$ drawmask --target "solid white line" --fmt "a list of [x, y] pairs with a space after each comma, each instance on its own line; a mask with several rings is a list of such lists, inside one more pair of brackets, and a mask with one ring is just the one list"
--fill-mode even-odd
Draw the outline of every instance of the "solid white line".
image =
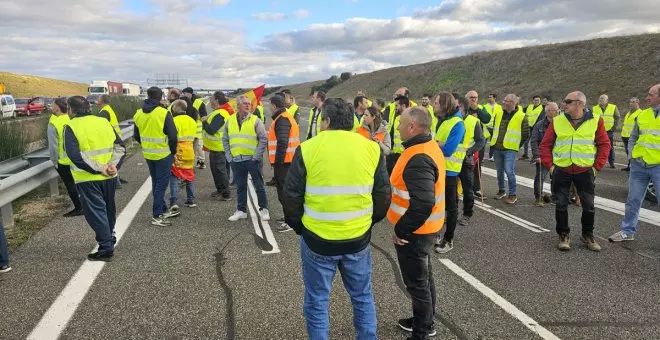
[[500, 209], [494, 209], [498, 212], [505, 215], [517, 220], [523, 223], [527, 224], [532, 227], [534, 227], [545, 232], [549, 232], [550, 230], [544, 228], [538, 225], [526, 220], [507, 212]]
[[520, 321], [523, 325], [542, 338], [548, 340], [559, 340], [559, 338], [505, 299], [470, 274], [448, 259], [440, 259], [440, 262], [453, 272], [460, 277], [509, 314]]
[[[262, 250], [262, 254], [271, 254], [280, 253], [280, 250], [276, 240], [275, 239], [269, 224], [268, 221], [261, 220], [265, 235], [266, 240], [274, 247], [271, 251], [266, 251]], [[248, 178], [248, 188], [249, 196], [251, 197], [253, 202], [257, 203], [258, 199], [256, 193], [256, 191], [252, 183], [251, 178]], [[256, 217], [253, 211], [250, 212], [253, 218], [253, 223], [256, 229], [259, 229], [258, 223], [256, 219], [259, 218], [260, 220], [260, 215], [256, 214]], [[261, 232], [257, 232], [258, 235], [263, 238]], [[259, 206], [256, 203], [255, 206]]]
[[[604, 210], [612, 212], [622, 216], [625, 216], [625, 203], [623, 203], [598, 196], [595, 196], [594, 203], [595, 207]], [[657, 226], [660, 226], [660, 212], [653, 211], [641, 207], [639, 215], [639, 220], [646, 223]], [[533, 188], [534, 184], [532, 179], [518, 175], [516, 175], [516, 183], [526, 187]], [[482, 174], [484, 174], [492, 177], [496, 177], [496, 170], [488, 167], [482, 166]], [[549, 193], [551, 192], [549, 183], [544, 183], [544, 192]]]
[[[76, 272], [27, 338], [30, 340], [37, 340], [58, 339], [61, 334], [65, 329], [79, 305], [83, 300], [96, 278], [102, 270], [106, 263], [101, 261], [95, 262], [89, 261], [85, 261]], [[118, 245], [121, 238], [130, 225], [136, 215], [151, 192], [151, 178], [146, 180], [121, 213], [116, 219], [115, 230]]]
[[494, 209], [490, 206], [484, 203], [479, 202], [475, 202], [475, 206], [485, 211], [494, 215], [502, 218], [520, 226], [526, 229], [536, 233], [549, 232], [549, 230], [541, 227], [535, 224], [518, 217], [505, 212], [498, 209]]

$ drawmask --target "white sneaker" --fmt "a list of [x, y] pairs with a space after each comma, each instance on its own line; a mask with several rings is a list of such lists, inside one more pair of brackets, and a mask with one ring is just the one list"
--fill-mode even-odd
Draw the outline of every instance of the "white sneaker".
[[164, 213], [163, 214], [162, 216], [167, 219], [168, 218], [170, 218], [175, 217], [180, 215], [180, 209], [178, 205], [175, 204], [171, 206], [169, 210]]
[[270, 217], [268, 209], [264, 209], [266, 208], [259, 210], [259, 214], [261, 218], [263, 221], [267, 221], [270, 220]]
[[237, 221], [241, 219], [247, 219], [247, 213], [245, 212], [239, 211], [237, 210], [233, 215], [228, 218], [229, 221]]

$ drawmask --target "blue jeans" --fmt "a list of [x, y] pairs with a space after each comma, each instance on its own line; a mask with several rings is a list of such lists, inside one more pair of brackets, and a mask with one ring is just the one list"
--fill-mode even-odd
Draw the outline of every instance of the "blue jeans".
[[255, 190], [257, 195], [258, 203], [260, 209], [268, 209], [268, 203], [263, 180], [261, 166], [262, 162], [253, 160], [247, 160], [249, 161], [235, 162], [231, 161], [231, 165], [237, 189], [237, 210], [244, 212], [247, 212], [247, 206], [248, 174], [251, 175]]
[[353, 309], [353, 321], [358, 340], [377, 339], [377, 327], [376, 314], [371, 282], [372, 261], [370, 245], [357, 253], [334, 256], [324, 256], [314, 252], [307, 246], [303, 238], [301, 238], [300, 248], [301, 252], [303, 281], [305, 286], [304, 313], [307, 323], [308, 336], [310, 340], [327, 340], [329, 336], [329, 300], [333, 279], [338, 267], [341, 274], [342, 281], [351, 298]]
[[4, 232], [3, 226], [1, 222], [0, 224], [0, 267], [9, 265], [8, 248], [6, 236]]
[[509, 190], [507, 195], [516, 195], [516, 186], [515, 167], [515, 163], [517, 152], [510, 150], [502, 150], [496, 149], [494, 152], [494, 158], [496, 165], [497, 175], [498, 189], [504, 192], [505, 188], [504, 175], [506, 173]]
[[81, 198], [84, 216], [87, 222], [94, 231], [96, 236], [96, 240], [99, 246], [98, 253], [112, 253], [114, 249], [113, 237], [116, 219], [115, 190], [116, 192], [116, 180], [113, 178], [108, 180], [83, 182], [76, 184], [79, 193]]
[[152, 216], [157, 217], [163, 214], [167, 210], [167, 206], [165, 202], [165, 192], [170, 182], [171, 172], [171, 167], [173, 159], [172, 154], [160, 160], [146, 160], [150, 173], [152, 184], [153, 205], [152, 208]]
[[[171, 176], [169, 186], [170, 184], [170, 206], [176, 204], [178, 200], [179, 184], [180, 179], [175, 176]], [[186, 202], [193, 202], [195, 198], [194, 194], [195, 186], [194, 182], [184, 180], [186, 188], [186, 192], [187, 196]]]
[[656, 186], [660, 185], [660, 166], [656, 166], [651, 168], [644, 168], [635, 160], [630, 161], [629, 188], [625, 208], [625, 214], [621, 226], [621, 230], [627, 235], [633, 235], [636, 233], [638, 224], [639, 212], [644, 199], [646, 190], [650, 180], [653, 180], [657, 193], [658, 187]]

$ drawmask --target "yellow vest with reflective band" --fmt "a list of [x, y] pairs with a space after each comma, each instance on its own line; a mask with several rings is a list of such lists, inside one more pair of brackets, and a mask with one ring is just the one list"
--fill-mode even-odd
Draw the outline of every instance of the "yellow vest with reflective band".
[[320, 111], [318, 115], [316, 125], [316, 130], [315, 134], [310, 134], [310, 130], [312, 129], [312, 122], [315, 108], [311, 108], [313, 109], [310, 109], [308, 123], [309, 121], [307, 135], [311, 135], [312, 137], [316, 135], [321, 132], [320, 131], [322, 118], [322, 115]]
[[232, 156], [254, 156], [258, 144], [257, 133], [256, 135], [255, 125], [258, 118], [254, 115], [250, 114], [248, 118], [244, 120], [239, 129], [238, 120], [238, 113], [230, 116], [227, 123], [229, 143], [230, 145], [230, 151]]
[[405, 149], [402, 143], [402, 142], [398, 128], [400, 124], [400, 115], [397, 115], [394, 119], [394, 120], [393, 124], [388, 124], [387, 127], [388, 134], [392, 135], [391, 134], [393, 128], [394, 130], [394, 136], [392, 144], [392, 153], [397, 154], [401, 154], [404, 150]]
[[258, 104], [256, 108], [257, 113], [260, 120], [265, 123], [264, 110], [263, 106], [262, 104]]
[[595, 161], [597, 150], [595, 143], [596, 133], [598, 126], [599, 118], [596, 117], [583, 121], [576, 131], [564, 113], [553, 118], [554, 131], [557, 136], [553, 148], [553, 162], [556, 166], [564, 168], [574, 165], [581, 167], [592, 167]]
[[172, 154], [169, 148], [168, 139], [163, 131], [166, 117], [169, 113], [167, 110], [161, 107], [157, 107], [149, 113], [144, 113], [142, 109], [138, 109], [134, 117], [135, 124], [138, 128], [140, 135], [143, 157], [148, 160], [160, 160]]
[[502, 114], [503, 110], [501, 105], [496, 103], [492, 109], [490, 103], [488, 103], [481, 106], [484, 107], [490, 116], [490, 121], [486, 124], [482, 124], [484, 136], [486, 139], [491, 137], [491, 132], [488, 130], [489, 126], [492, 130], [494, 124], [494, 120], [493, 118], [498, 114]]
[[641, 158], [646, 164], [653, 165], [660, 164], [660, 115], [656, 118], [653, 108], [648, 108], [639, 114], [637, 118], [637, 122], [639, 130], [639, 137], [633, 148], [632, 155], [633, 159]]
[[527, 118], [529, 127], [533, 127], [538, 119], [538, 118], [543, 111], [543, 106], [541, 105], [535, 108], [533, 104], [529, 104], [527, 108], [526, 113]]
[[196, 124], [197, 122], [196, 138], [200, 138], [201, 139], [203, 135], [203, 125], [201, 120], [201, 116], [199, 114], [199, 110], [202, 105], [204, 105], [204, 101], [201, 99], [197, 98], [193, 103], [193, 107], [196, 109], [198, 114], [197, 117]]
[[[446, 170], [449, 171], [460, 172], [461, 170], [463, 161], [466, 155], [466, 150], [465, 146], [461, 142], [457, 147], [455, 151], [449, 157], [445, 157], [446, 165]], [[435, 138], [435, 141], [446, 142], [449, 136], [451, 131], [456, 124], [462, 121], [462, 118], [454, 116], [450, 118], [443, 121], [440, 126]]]
[[[82, 156], [101, 165], [107, 164], [112, 160], [114, 147], [114, 143], [116, 139], [115, 131], [106, 119], [96, 116], [88, 115], [71, 119], [68, 124], [75, 136], [78, 142], [80, 151]], [[102, 181], [111, 178], [98, 174], [93, 174], [78, 168], [73, 163], [71, 166], [71, 173], [75, 183], [94, 181]]]
[[354, 113], [354, 124], [352, 130], [353, 132], [357, 132], [358, 128], [361, 127], [364, 115], [363, 115], [358, 119], [356, 115]]
[[466, 132], [465, 131], [464, 139], [462, 144], [466, 151], [470, 148], [475, 145], [474, 132], [476, 125], [480, 122], [479, 119], [471, 115], [467, 115], [464, 119], [464, 124]]
[[[503, 142], [503, 146], [505, 149], [517, 151], [519, 150], [522, 137], [522, 125], [525, 115], [519, 105], [518, 110], [509, 120]], [[490, 146], [494, 146], [496, 143], [499, 137], [500, 124], [503, 116], [503, 111], [498, 111], [494, 118], [494, 128]]]
[[626, 113], [621, 133], [621, 136], [629, 138], [633, 129], [635, 121], [635, 120], [643, 110], [639, 109], [635, 110], [637, 111]]
[[178, 142], [193, 142], [196, 135], [196, 123], [194, 119], [184, 113], [173, 117], [174, 123], [177, 129], [177, 138]]
[[300, 145], [302, 155], [306, 170], [306, 189], [304, 199], [304, 211], [302, 222], [307, 230], [325, 240], [348, 240], [361, 237], [371, 228], [373, 208], [372, 193], [375, 172], [381, 155], [380, 146], [357, 133], [340, 130], [327, 130]]
[[[431, 123], [432, 121], [431, 128], [433, 129], [433, 127], [437, 126], [437, 122], [438, 120], [434, 113], [434, 110], [433, 105], [429, 105], [425, 107], [429, 113], [431, 117]], [[433, 131], [435, 130], [431, 130]]]
[[295, 118], [297, 115], [297, 111], [299, 110], [299, 106], [298, 105], [294, 103], [286, 110]]
[[49, 124], [51, 125], [56, 129], [58, 141], [58, 164], [65, 165], [70, 165], [72, 164], [70, 160], [67, 156], [64, 150], [64, 128], [70, 121], [68, 114], [63, 114], [59, 116], [52, 114], [49, 120]]
[[593, 116], [597, 118], [602, 116], [604, 123], [606, 131], [610, 131], [614, 126], [614, 116], [616, 108], [616, 105], [608, 104], [604, 112], [603, 111], [599, 104], [592, 107]]
[[120, 138], [122, 138], [121, 131], [118, 120], [116, 114], [110, 105], [107, 104], [103, 107], [102, 107], [100, 111], [106, 110], [108, 112], [110, 119], [110, 123], [114, 130]]
[[[203, 144], [208, 150], [216, 152], [220, 152], [224, 151], [224, 146], [222, 142], [224, 131], [224, 126], [222, 126], [216, 133], [212, 135], [203, 130]], [[209, 116], [207, 121], [210, 125], [214, 118], [219, 115], [223, 117], [225, 124], [226, 124], [230, 116], [228, 112], [224, 109], [215, 109]]]

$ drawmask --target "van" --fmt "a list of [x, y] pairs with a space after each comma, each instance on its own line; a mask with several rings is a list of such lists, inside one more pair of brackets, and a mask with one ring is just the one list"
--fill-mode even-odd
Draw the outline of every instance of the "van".
[[11, 95], [5, 94], [0, 94], [0, 110], [1, 118], [15, 118], [16, 116], [16, 107], [14, 99]]

